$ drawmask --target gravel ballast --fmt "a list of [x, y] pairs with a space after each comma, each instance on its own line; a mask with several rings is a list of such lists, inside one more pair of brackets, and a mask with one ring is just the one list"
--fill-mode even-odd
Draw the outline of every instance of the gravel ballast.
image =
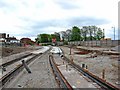
[[48, 51], [47, 53], [40, 58], [41, 57], [37, 58], [34, 62], [33, 61], [31, 65], [29, 65], [29, 67], [32, 73], [29, 74], [26, 70], [25, 70], [18, 75], [13, 82], [12, 82], [6, 87], [11, 88], [58, 88], [58, 86], [56, 82], [52, 72], [51, 69], [49, 62], [49, 61], [48, 57], [49, 53]]

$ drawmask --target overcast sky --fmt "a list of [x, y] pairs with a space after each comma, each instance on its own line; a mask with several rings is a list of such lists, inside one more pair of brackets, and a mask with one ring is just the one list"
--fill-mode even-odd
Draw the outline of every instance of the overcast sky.
[[0, 32], [10, 34], [10, 36], [14, 36], [18, 38], [19, 39], [22, 37], [28, 37], [34, 40], [34, 39], [38, 34], [45, 33], [52, 33], [61, 31], [65, 31], [66, 29], [70, 29], [75, 25], [79, 26], [80, 27], [90, 25], [95, 25], [102, 28], [103, 29], [104, 27], [105, 31], [106, 37], [113, 37], [113, 30], [112, 26], [115, 26], [116, 34], [117, 36], [118, 18], [118, 1], [120, 0], [0, 0]]

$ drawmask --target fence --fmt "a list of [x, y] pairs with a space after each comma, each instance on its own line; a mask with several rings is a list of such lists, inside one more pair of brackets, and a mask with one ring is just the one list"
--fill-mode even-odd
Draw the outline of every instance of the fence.
[[[104, 47], [112, 47], [120, 45], [120, 40], [100, 40], [98, 41], [72, 41], [67, 43], [70, 44], [79, 45], [86, 46], [91, 46]], [[63, 45], [63, 42], [57, 42], [58, 45]]]

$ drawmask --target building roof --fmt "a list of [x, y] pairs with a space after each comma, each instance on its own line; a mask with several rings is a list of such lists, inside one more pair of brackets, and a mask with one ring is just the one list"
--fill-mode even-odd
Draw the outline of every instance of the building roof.
[[14, 37], [9, 37], [5, 39], [8, 41], [12, 40], [19, 41], [19, 40]]

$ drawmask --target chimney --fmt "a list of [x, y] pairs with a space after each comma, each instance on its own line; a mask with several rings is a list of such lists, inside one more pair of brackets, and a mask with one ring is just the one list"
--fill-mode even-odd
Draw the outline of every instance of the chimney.
[[9, 38], [9, 34], [7, 34], [7, 38]]

